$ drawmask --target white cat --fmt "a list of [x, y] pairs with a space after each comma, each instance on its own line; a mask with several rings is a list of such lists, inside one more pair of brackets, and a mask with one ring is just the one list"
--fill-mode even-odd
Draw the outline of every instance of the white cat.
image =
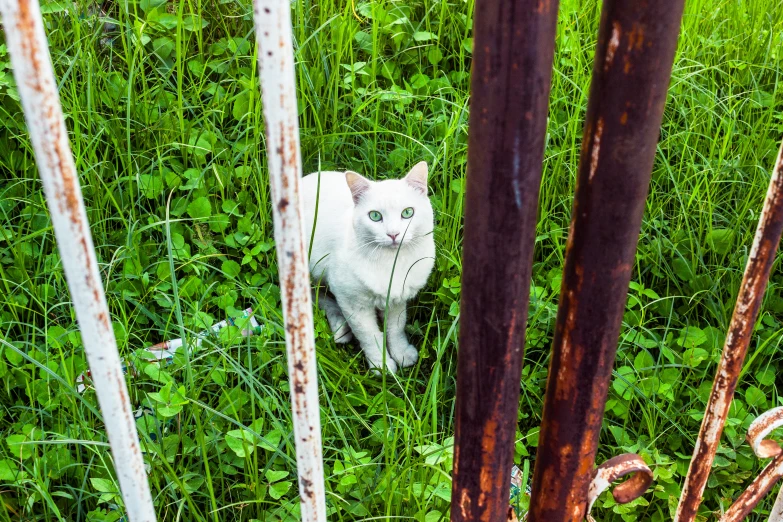
[[[373, 182], [354, 172], [324, 172], [307, 175], [302, 180], [306, 235], [308, 244], [315, 225], [310, 258], [310, 270], [314, 283], [326, 284], [334, 298], [321, 291], [318, 297], [319, 307], [325, 311], [337, 343], [347, 343], [356, 336], [371, 368], [382, 368], [384, 363], [389, 371], [395, 372], [398, 366], [407, 367], [416, 363], [419, 351], [408, 342], [404, 329], [406, 322], [406, 305], [426, 283], [434, 265], [433, 212], [427, 193], [427, 163], [420, 162], [402, 179]], [[387, 351], [384, 358], [382, 332], [378, 325], [378, 312], [387, 310]], [[316, 217], [316, 198], [318, 193], [318, 205]]]

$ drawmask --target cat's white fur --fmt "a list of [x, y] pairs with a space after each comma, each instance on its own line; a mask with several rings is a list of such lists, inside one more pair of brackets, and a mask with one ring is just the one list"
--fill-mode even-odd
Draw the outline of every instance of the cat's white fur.
[[[327, 285], [335, 299], [322, 292], [317, 297], [338, 343], [346, 343], [356, 336], [371, 368], [382, 368], [384, 363], [389, 371], [415, 364], [418, 357], [418, 350], [409, 343], [405, 331], [407, 302], [413, 298], [426, 283], [434, 265], [433, 212], [427, 193], [427, 163], [419, 162], [404, 178], [373, 182], [354, 172], [324, 172], [307, 175], [302, 180], [306, 235], [308, 242], [315, 222], [315, 230], [310, 259], [310, 269], [314, 283], [320, 282]], [[378, 311], [387, 313], [387, 352], [383, 353], [383, 335], [378, 324]], [[370, 211], [380, 212], [383, 220], [376, 222], [369, 218]], [[413, 208], [413, 216], [407, 220], [402, 214], [406, 208]], [[317, 220], [315, 215], [317, 193], [318, 197]], [[320, 192], [317, 186], [320, 174]]]

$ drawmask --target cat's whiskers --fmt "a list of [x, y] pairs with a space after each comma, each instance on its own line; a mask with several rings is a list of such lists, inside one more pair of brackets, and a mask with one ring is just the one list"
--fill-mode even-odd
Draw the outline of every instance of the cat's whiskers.
[[382, 242], [374, 238], [369, 238], [369, 239], [360, 244], [356, 245], [359, 250], [363, 250], [367, 247], [379, 245], [380, 245], [384, 244]]

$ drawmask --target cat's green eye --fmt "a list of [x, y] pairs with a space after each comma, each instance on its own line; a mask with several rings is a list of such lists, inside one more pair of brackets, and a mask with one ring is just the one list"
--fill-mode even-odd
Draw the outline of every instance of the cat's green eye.
[[408, 219], [412, 217], [414, 214], [414, 209], [411, 207], [407, 207], [409, 208], [405, 208], [402, 212], [402, 218]]
[[369, 212], [369, 217], [372, 221], [377, 222], [381, 221], [382, 219], [382, 214], [379, 212], [374, 210]]

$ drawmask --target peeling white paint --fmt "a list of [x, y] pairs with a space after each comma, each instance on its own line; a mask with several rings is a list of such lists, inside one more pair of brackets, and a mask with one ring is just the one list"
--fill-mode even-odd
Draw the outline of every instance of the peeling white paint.
[[599, 118], [597, 122], [591, 150], [591, 156], [589, 178], [589, 182], [592, 182], [597, 168], [600, 155], [600, 148], [603, 129], [604, 124], [603, 120]]
[[618, 22], [614, 22], [611, 37], [607, 48], [607, 52], [604, 65], [605, 70], [609, 68], [613, 62], [615, 53], [619, 45], [621, 29]]

